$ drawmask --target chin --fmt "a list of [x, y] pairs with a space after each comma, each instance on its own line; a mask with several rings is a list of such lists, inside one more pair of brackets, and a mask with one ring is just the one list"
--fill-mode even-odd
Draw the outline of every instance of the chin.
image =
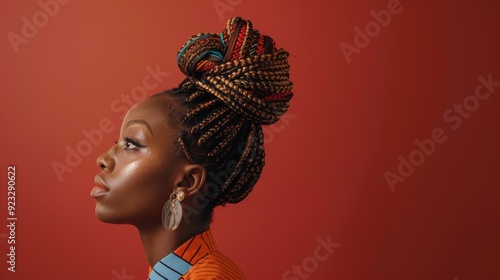
[[140, 224], [137, 222], [143, 219], [139, 219], [138, 215], [135, 215], [129, 211], [119, 211], [115, 209], [110, 209], [105, 207], [98, 203], [97, 202], [95, 209], [95, 214], [97, 218], [101, 221], [105, 223], [114, 224], [120, 224], [135, 225]]
[[97, 202], [95, 209], [95, 214], [97, 218], [101, 221], [105, 223], [118, 224], [123, 224], [124, 222], [119, 220], [123, 220], [118, 217], [113, 213], [107, 209], [103, 207], [98, 203]]

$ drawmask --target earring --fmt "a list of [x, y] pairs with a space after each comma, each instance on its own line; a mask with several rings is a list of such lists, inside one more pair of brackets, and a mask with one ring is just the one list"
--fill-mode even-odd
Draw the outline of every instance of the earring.
[[181, 191], [177, 192], [174, 191], [170, 196], [169, 200], [165, 204], [162, 211], [162, 221], [163, 225], [167, 230], [174, 231], [179, 225], [182, 218], [182, 207], [180, 203], [184, 198], [184, 192]]

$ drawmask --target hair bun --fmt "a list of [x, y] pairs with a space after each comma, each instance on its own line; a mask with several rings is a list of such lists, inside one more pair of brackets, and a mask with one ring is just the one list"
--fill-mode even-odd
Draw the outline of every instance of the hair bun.
[[261, 34], [256, 30], [254, 30], [251, 22], [237, 17], [228, 20], [226, 27], [221, 33], [201, 33], [191, 37], [178, 52], [178, 65], [180, 69], [187, 77], [189, 81], [200, 89], [214, 95], [224, 102], [230, 108], [248, 120], [256, 123], [265, 125], [274, 123], [287, 111], [292, 94], [292, 83], [289, 79], [288, 53], [281, 49], [277, 50], [274, 41], [269, 37]]

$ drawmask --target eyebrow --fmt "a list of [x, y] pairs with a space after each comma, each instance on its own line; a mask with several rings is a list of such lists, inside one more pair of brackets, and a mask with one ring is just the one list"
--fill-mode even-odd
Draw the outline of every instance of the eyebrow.
[[141, 124], [145, 126], [149, 131], [152, 135], [154, 135], [150, 125], [149, 124], [149, 123], [144, 120], [140, 119], [136, 119], [138, 120], [132, 120], [127, 122], [126, 126], [128, 127], [134, 124]]

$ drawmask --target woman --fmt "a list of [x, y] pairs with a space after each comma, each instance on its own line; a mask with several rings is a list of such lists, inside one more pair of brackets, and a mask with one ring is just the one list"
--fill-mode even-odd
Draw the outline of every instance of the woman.
[[217, 250], [210, 229], [210, 225], [214, 207], [228, 203], [237, 203], [247, 196], [257, 181], [264, 165], [264, 138], [261, 126], [274, 123], [287, 111], [292, 94], [292, 84], [288, 79], [287, 52], [276, 48], [273, 40], [253, 29], [251, 22], [237, 17], [229, 20], [222, 33], [204, 33], [192, 36], [178, 53], [178, 65], [187, 78], [177, 87], [155, 95], [136, 104], [129, 110], [122, 123], [119, 141], [96, 160], [102, 172], [95, 177], [95, 186], [90, 194], [96, 199], [96, 215], [102, 222], [134, 225], [138, 230], [149, 263], [152, 268], [148, 279], [244, 279], [243, 273], [232, 261]]

